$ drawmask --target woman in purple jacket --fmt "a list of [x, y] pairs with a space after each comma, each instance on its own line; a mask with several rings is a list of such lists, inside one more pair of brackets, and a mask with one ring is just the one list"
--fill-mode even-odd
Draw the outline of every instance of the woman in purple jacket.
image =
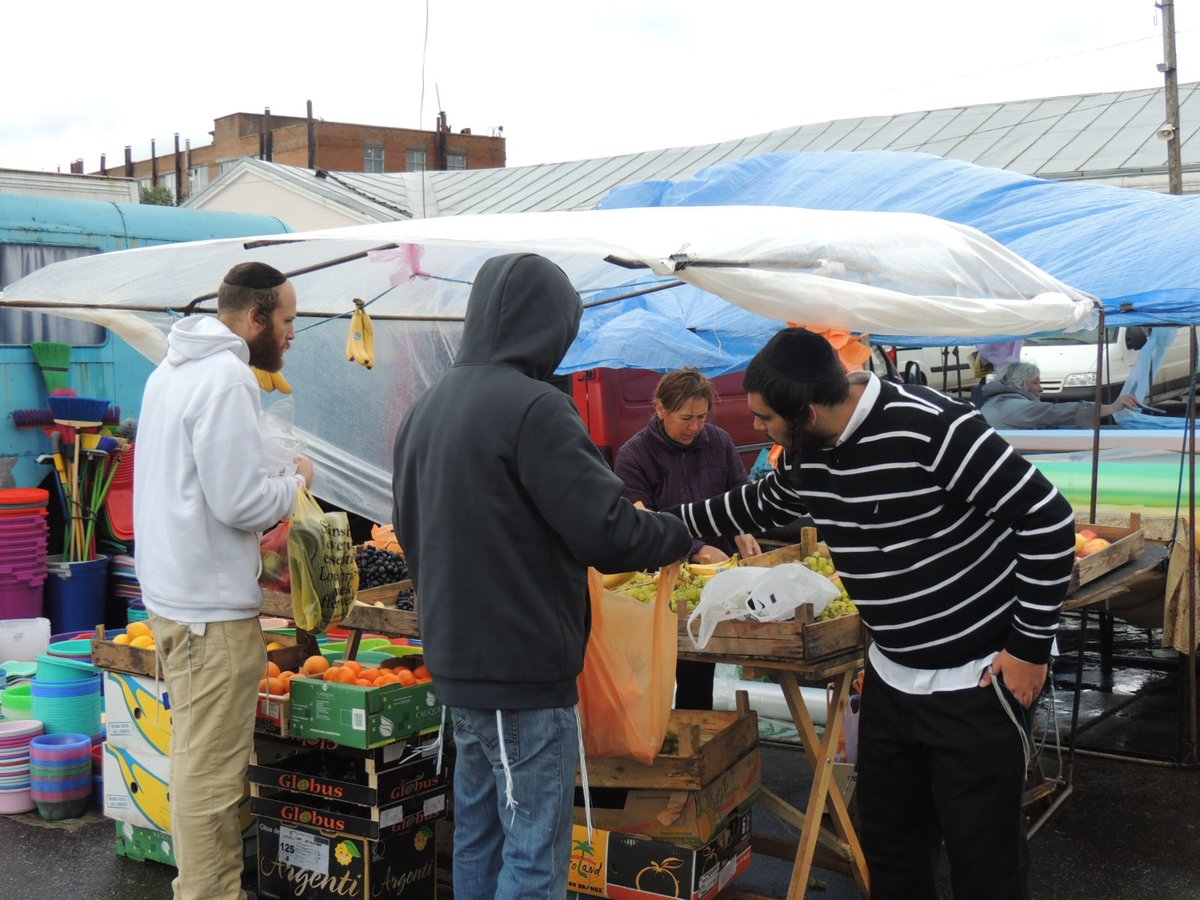
[[[654, 510], [716, 496], [747, 482], [747, 475], [730, 434], [708, 421], [718, 395], [710, 380], [693, 367], [670, 372], [661, 379], [654, 394], [654, 414], [647, 425], [618, 450], [614, 469], [625, 485], [625, 496]], [[712, 709], [714, 664], [681, 660], [677, 665], [675, 707], [681, 709]], [[688, 560], [699, 563], [723, 562], [735, 551], [743, 557], [756, 555], [761, 551], [753, 535], [743, 534], [730, 541], [719, 538], [693, 541]]]

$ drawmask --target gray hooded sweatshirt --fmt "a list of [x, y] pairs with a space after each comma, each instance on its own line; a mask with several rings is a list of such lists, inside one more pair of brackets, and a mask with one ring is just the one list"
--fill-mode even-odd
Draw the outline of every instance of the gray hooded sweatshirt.
[[673, 516], [636, 510], [623, 496], [623, 482], [606, 466], [569, 397], [548, 382], [578, 331], [583, 306], [564, 272], [548, 260], [528, 253], [490, 258], [478, 272], [470, 295], [460, 350], [449, 371], [413, 405], [399, 428], [394, 447], [394, 525], [413, 577], [426, 664], [432, 673], [439, 699], [448, 706], [482, 709], [548, 708], [574, 705], [590, 624], [586, 568], [617, 572], [656, 567], [684, 557], [692, 542], [682, 522]]

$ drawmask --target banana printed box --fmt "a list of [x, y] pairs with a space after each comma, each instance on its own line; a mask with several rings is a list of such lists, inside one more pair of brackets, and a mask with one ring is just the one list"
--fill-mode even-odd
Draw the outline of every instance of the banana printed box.
[[[146, 751], [134, 751], [105, 742], [103, 757], [103, 812], [106, 817], [139, 827], [170, 833], [171, 825], [169, 784], [170, 780], [170, 758]], [[250, 801], [250, 784], [247, 778], [239, 810], [239, 822], [243, 832], [254, 823]]]
[[750, 839], [751, 818], [748, 808], [744, 815], [735, 816], [713, 840], [698, 848], [685, 848], [669, 843], [594, 828], [589, 842], [586, 826], [574, 825], [568, 889], [568, 900], [592, 895], [617, 900], [656, 900], [660, 898], [683, 898], [687, 900], [713, 900], [741, 874], [749, 869], [751, 860]]
[[376, 841], [318, 830], [293, 823], [263, 817], [258, 820], [258, 896], [267, 900], [299, 898], [306, 900], [336, 900], [387, 897], [403, 900], [433, 900], [436, 895], [435, 843], [432, 825], [421, 825]]
[[138, 753], [150, 753], [165, 757], [169, 754], [172, 726], [165, 682], [142, 676], [102, 669], [107, 741], [112, 745]]
[[104, 814], [108, 817], [142, 827], [169, 833], [171, 829], [169, 793], [170, 759], [156, 753], [132, 751], [106, 742], [104, 746], [103, 774]]
[[349, 747], [369, 749], [417, 734], [429, 733], [439, 729], [442, 722], [442, 709], [430, 684], [403, 685], [398, 683], [374, 687], [298, 678], [292, 680], [290, 732], [292, 737], [306, 739], [325, 739]]

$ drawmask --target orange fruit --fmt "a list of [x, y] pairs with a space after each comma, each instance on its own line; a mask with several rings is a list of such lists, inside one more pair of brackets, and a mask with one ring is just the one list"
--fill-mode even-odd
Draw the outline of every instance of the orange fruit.
[[267, 675], [269, 677], [278, 677], [281, 673], [280, 667], [274, 661], [268, 661], [266, 669]]
[[343, 667], [351, 669], [355, 672], [356, 676], [360, 674], [364, 669], [361, 663], [355, 660], [345, 660], [342, 664]]
[[340, 667], [331, 666], [324, 671], [323, 676], [323, 680], [328, 682], [339, 681], [343, 669]]
[[139, 634], [130, 641], [131, 646], [143, 649], [155, 649], [155, 644], [152, 635], [144, 634]]
[[265, 677], [260, 680], [258, 687], [258, 693], [266, 693], [268, 689], [268, 678]]
[[321, 655], [314, 655], [307, 658], [303, 663], [302, 670], [305, 674], [316, 674], [324, 672], [330, 668], [330, 661]]
[[132, 639], [143, 636], [152, 637], [153, 633], [149, 625], [143, 621], [135, 621], [128, 624], [126, 628], [126, 634]]
[[395, 675], [388, 672], [387, 673], [381, 674], [376, 681], [376, 686], [382, 686], [388, 684], [397, 683], [400, 679]]
[[383, 673], [377, 668], [368, 668], [359, 673], [359, 678], [372, 683]]
[[131, 642], [131, 637], [127, 634], [121, 634], [113, 637], [112, 642], [119, 645], [129, 645]]
[[353, 682], [358, 685], [371, 687], [375, 685], [372, 681], [360, 678]]
[[263, 680], [266, 682], [267, 692], [273, 695], [282, 695], [285, 691], [285, 683], [277, 677], [269, 677]]
[[395, 676], [399, 682], [406, 686], [410, 686], [416, 684], [417, 680], [412, 670], [405, 667], [398, 667], [395, 671]]
[[412, 671], [419, 681], [431, 681], [432, 678], [431, 674], [425, 665], [419, 665]]
[[342, 683], [352, 684], [357, 681], [356, 673], [348, 667], [341, 667], [338, 672], [338, 676], [335, 680]]

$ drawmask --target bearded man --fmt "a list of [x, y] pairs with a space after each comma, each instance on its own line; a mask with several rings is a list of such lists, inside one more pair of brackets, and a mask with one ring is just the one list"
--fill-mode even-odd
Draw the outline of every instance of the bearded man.
[[1029, 710], [1047, 678], [1047, 663], [1074, 562], [1074, 514], [1068, 501], [970, 406], [924, 386], [888, 383], [867, 372], [846, 373], [827, 339], [801, 328], [789, 328], [777, 333], [750, 362], [743, 383], [756, 427], [785, 449], [777, 471], [718, 497], [665, 510], [680, 515], [694, 536], [755, 533], [809, 514], [823, 538], [871, 637], [860, 710], [857, 793], [873, 900], [934, 900], [936, 860], [944, 840], [955, 898], [1028, 898], [1028, 860], [1022, 798], [1029, 748]]
[[134, 480], [135, 564], [170, 697], [173, 729], [170, 757], [170, 809], [178, 874], [173, 883], [175, 900], [242, 900], [242, 840], [238, 809], [252, 745], [258, 683], [267, 669], [265, 646], [258, 620], [261, 602], [259, 534], [292, 511], [299, 490], [311, 485], [314, 470], [309, 460], [297, 457], [295, 475], [268, 471], [259, 424], [261, 409], [258, 383], [250, 366], [277, 372], [294, 336], [297, 291], [281, 272], [261, 262], [239, 263], [226, 274], [218, 291], [218, 316], [194, 315], [176, 322], [169, 333], [167, 356], [147, 380], [138, 426]]

